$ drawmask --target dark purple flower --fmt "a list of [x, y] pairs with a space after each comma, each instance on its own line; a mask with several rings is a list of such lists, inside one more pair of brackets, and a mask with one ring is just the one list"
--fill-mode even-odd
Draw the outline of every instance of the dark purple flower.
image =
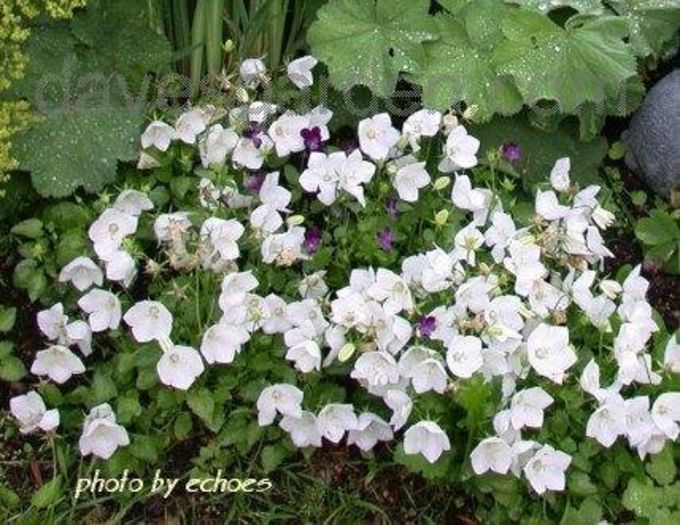
[[262, 139], [261, 136], [263, 132], [259, 124], [255, 122], [250, 122], [248, 126], [244, 131], [243, 135], [251, 140], [256, 148], [260, 147], [262, 143]]
[[353, 137], [340, 140], [339, 146], [345, 154], [350, 155], [354, 151], [359, 148], [359, 142]]
[[423, 316], [417, 323], [417, 328], [418, 332], [422, 337], [429, 338], [433, 334], [437, 327], [436, 318], [433, 316]]
[[302, 129], [300, 132], [300, 136], [303, 138], [305, 147], [309, 152], [317, 151], [321, 151], [323, 147], [321, 133], [319, 126], [315, 126], [311, 128]]
[[314, 227], [305, 231], [304, 241], [303, 246], [306, 251], [310, 254], [314, 254], [319, 248], [321, 242], [322, 232], [319, 228]]
[[394, 197], [388, 197], [385, 201], [385, 206], [389, 215], [393, 218], [396, 218], [398, 215], [397, 203], [397, 199]]
[[514, 142], [506, 142], [501, 145], [500, 149], [500, 153], [503, 158], [509, 162], [512, 163], [518, 162], [522, 156], [522, 152], [520, 146]]
[[263, 183], [265, 179], [265, 176], [261, 174], [256, 174], [254, 175], [246, 176], [245, 181], [245, 188], [254, 193], [258, 193], [260, 190]]
[[377, 234], [377, 242], [380, 248], [385, 251], [389, 251], [393, 248], [394, 238], [393, 232], [390, 228], [386, 228]]

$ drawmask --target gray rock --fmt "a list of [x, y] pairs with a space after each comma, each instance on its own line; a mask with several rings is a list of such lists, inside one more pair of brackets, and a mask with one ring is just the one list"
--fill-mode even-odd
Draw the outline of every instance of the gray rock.
[[665, 198], [674, 200], [674, 194], [680, 190], [680, 69], [676, 69], [664, 77], [650, 90], [641, 106], [632, 117], [629, 129], [624, 135], [624, 141], [627, 147], [626, 162], [630, 168], [640, 174], [653, 190]]

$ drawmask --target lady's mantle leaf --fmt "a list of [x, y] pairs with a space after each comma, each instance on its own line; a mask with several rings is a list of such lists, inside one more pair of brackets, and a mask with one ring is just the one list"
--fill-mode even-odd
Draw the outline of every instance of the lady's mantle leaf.
[[503, 31], [507, 38], [495, 51], [494, 58], [498, 73], [512, 76], [526, 103], [530, 105], [541, 100], [555, 100], [563, 113], [574, 113], [578, 107], [587, 102], [602, 102], [617, 95], [622, 83], [636, 74], [636, 60], [630, 48], [623, 40], [628, 35], [628, 24], [623, 20], [611, 17], [604, 17], [588, 21], [577, 27], [561, 28], [542, 14], [515, 9], [503, 22]]
[[[442, 14], [435, 17], [436, 28], [441, 38], [436, 42], [425, 44], [427, 64], [414, 76], [414, 80], [422, 86], [424, 105], [429, 108], [444, 110], [458, 102], [463, 101], [469, 106], [474, 105], [478, 107], [477, 119], [486, 120], [496, 113], [507, 115], [514, 114], [522, 108], [522, 97], [511, 81], [510, 77], [497, 75], [491, 65], [491, 49], [495, 42], [492, 33], [487, 35], [483, 46], [475, 42], [471, 38], [478, 40], [483, 33], [476, 23], [477, 19], [472, 17], [471, 9], [483, 3], [477, 3], [463, 10], [468, 16], [453, 16]], [[499, 25], [495, 25], [497, 32], [501, 38]], [[489, 20], [490, 25], [494, 26], [494, 20]]]
[[432, 20], [427, 14], [429, 4], [428, 0], [379, 0], [375, 1], [357, 0], [333, 0], [318, 11], [318, 19], [308, 30], [308, 39], [313, 55], [327, 64], [333, 85], [341, 89], [348, 89], [357, 84], [364, 84], [377, 95], [387, 97], [393, 92], [400, 72], [415, 73], [425, 58], [422, 43], [437, 39]]
[[630, 24], [630, 42], [636, 54], [643, 57], [648, 55], [659, 56], [667, 43], [678, 37], [678, 32], [680, 28], [680, 4], [675, 0], [612, 0], [611, 3], [614, 10]]

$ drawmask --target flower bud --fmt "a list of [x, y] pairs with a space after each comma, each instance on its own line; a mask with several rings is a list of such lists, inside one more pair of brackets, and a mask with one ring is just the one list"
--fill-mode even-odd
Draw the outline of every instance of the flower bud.
[[449, 215], [449, 211], [444, 209], [436, 213], [434, 219], [435, 223], [439, 226], [443, 226], [447, 223]]
[[238, 101], [242, 103], [248, 103], [249, 101], [249, 97], [248, 93], [245, 88], [241, 87], [240, 87], [235, 90], [235, 94]]
[[356, 349], [355, 345], [350, 342], [343, 344], [338, 354], [338, 362], [346, 362], [354, 353]]
[[234, 50], [235, 46], [233, 40], [229, 39], [224, 42], [223, 46], [223, 50], [225, 54], [227, 54]]
[[441, 176], [435, 180], [435, 181], [433, 186], [436, 191], [442, 190], [449, 186], [451, 181], [450, 177], [446, 176]]
[[287, 218], [286, 223], [289, 227], [301, 225], [304, 221], [305, 219], [303, 215], [293, 215]]
[[479, 106], [474, 104], [466, 108], [466, 109], [463, 114], [463, 118], [468, 121], [474, 121], [475, 118], [479, 112]]

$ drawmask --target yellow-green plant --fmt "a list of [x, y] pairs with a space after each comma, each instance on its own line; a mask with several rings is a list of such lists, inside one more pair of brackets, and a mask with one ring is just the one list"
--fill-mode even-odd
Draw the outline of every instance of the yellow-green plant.
[[[4, 0], [0, 6], [0, 91], [7, 90], [12, 82], [23, 77], [26, 61], [22, 47], [30, 36], [30, 21], [42, 13], [56, 19], [70, 18], [75, 8], [84, 6], [87, 0]], [[11, 154], [11, 137], [25, 127], [30, 119], [29, 104], [23, 101], [1, 101], [0, 106], [0, 182], [6, 182], [9, 171], [17, 168], [17, 162]]]

